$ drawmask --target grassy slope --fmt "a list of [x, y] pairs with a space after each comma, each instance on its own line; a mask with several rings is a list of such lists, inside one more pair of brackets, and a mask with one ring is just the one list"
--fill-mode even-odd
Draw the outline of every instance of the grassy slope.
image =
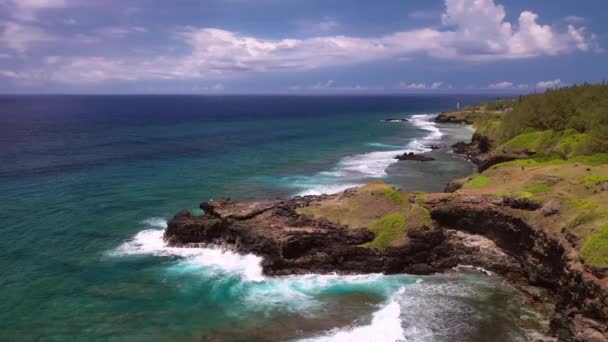
[[316, 218], [323, 218], [335, 223], [346, 225], [355, 228], [367, 228], [376, 234], [375, 240], [361, 246], [378, 249], [384, 249], [390, 246], [399, 246], [407, 243], [406, 230], [425, 224], [430, 224], [430, 216], [427, 210], [417, 205], [409, 203], [408, 194], [401, 190], [395, 189], [381, 182], [374, 182], [356, 190], [350, 194], [346, 194], [317, 203], [310, 206], [298, 209], [298, 213]]
[[512, 102], [515, 108], [512, 112], [495, 112], [478, 114], [475, 123], [476, 131], [496, 142], [492, 153], [499, 154], [506, 150], [521, 149], [535, 153], [532, 157], [496, 165], [482, 173], [464, 179], [464, 186], [457, 194], [491, 195], [524, 197], [543, 203], [552, 202], [553, 206], [558, 206], [560, 211], [555, 217], [537, 218], [539, 224], [552, 232], [576, 237], [577, 245], [583, 259], [588, 265], [603, 268], [608, 267], [608, 240], [605, 235], [608, 222], [608, 150], [597, 142], [605, 125], [601, 118], [606, 116], [607, 101], [601, 95], [608, 91], [607, 85], [586, 85], [521, 98]]
[[[545, 216], [537, 211], [528, 213], [531, 221], [551, 233], [570, 237], [587, 265], [600, 268], [608, 268], [608, 148], [597, 142], [602, 136], [603, 121], [598, 121], [596, 117], [605, 117], [604, 108], [608, 108], [608, 100], [596, 95], [608, 91], [607, 85], [591, 86], [586, 85], [544, 94], [536, 94], [520, 99], [485, 104], [456, 113], [445, 113], [457, 119], [474, 117], [476, 132], [490, 137], [495, 144], [493, 153], [511, 149], [524, 149], [535, 153], [533, 157], [495, 165], [481, 174], [476, 174], [462, 180], [465, 185], [452, 196], [474, 195], [508, 197], [522, 197], [552, 207], [558, 211], [556, 215]], [[392, 188], [381, 182], [375, 182], [360, 189], [351, 196], [341, 196], [310, 207], [300, 209], [300, 213], [355, 227], [367, 228], [376, 233], [376, 239], [363, 246], [373, 248], [382, 249], [407, 243], [406, 230], [430, 223], [430, 215], [423, 207], [425, 194], [419, 194], [416, 204], [409, 204], [407, 193]], [[513, 111], [503, 110], [515, 106]], [[508, 130], [516, 133], [504, 135]]]
[[496, 165], [480, 174], [473, 175], [465, 179], [464, 186], [453, 195], [459, 196], [472, 195], [526, 198], [544, 205], [550, 205], [560, 211], [556, 215], [546, 217], [538, 212], [530, 213], [530, 219], [537, 225], [554, 234], [567, 234], [574, 237], [577, 242], [576, 246], [581, 252], [581, 257], [588, 265], [600, 268], [608, 268], [608, 242], [606, 238], [608, 222], [608, 163], [601, 163], [607, 156], [575, 157], [571, 160], [553, 159], [542, 161], [531, 159], [513, 161]]

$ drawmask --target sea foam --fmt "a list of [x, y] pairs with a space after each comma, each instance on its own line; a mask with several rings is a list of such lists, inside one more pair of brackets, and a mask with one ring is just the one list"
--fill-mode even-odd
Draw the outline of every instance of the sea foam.
[[[402, 341], [405, 339], [404, 332], [401, 322], [401, 308], [398, 302], [393, 298], [384, 306], [374, 313], [373, 313], [370, 325], [355, 326], [344, 329], [335, 329], [322, 336], [309, 339], [301, 340], [308, 342], [348, 342], [354, 341], [363, 342], [389, 342]], [[404, 292], [402, 287], [393, 297], [397, 297]]]
[[216, 268], [228, 272], [239, 273], [247, 281], [259, 282], [265, 279], [261, 266], [262, 258], [251, 254], [243, 255], [217, 248], [180, 248], [167, 246], [163, 239], [164, 229], [166, 226], [166, 220], [159, 218], [153, 218], [141, 222], [150, 229], [145, 229], [139, 232], [131, 239], [123, 243], [109, 254], [116, 256], [141, 255], [168, 256], [175, 256], [183, 258], [182, 262], [185, 267], [205, 267]]
[[288, 186], [299, 190], [297, 195], [315, 195], [336, 193], [351, 187], [364, 185], [372, 179], [386, 177], [388, 167], [398, 161], [395, 156], [405, 153], [422, 153], [431, 151], [428, 145], [439, 142], [443, 134], [432, 120], [436, 114], [418, 114], [410, 117], [409, 123], [420, 129], [430, 133], [421, 138], [413, 139], [403, 147], [378, 143], [368, 143], [369, 146], [378, 147], [384, 150], [353, 155], [342, 158], [332, 170], [318, 173], [312, 176], [305, 176], [285, 177], [282, 182]]

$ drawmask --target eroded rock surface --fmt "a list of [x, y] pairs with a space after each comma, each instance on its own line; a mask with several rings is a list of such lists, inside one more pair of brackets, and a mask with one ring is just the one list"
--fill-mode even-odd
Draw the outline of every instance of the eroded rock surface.
[[[548, 290], [551, 298], [537, 299], [554, 301], [557, 307], [551, 318], [552, 333], [563, 341], [604, 341], [608, 335], [608, 292], [600, 280], [586, 270], [569, 244], [537, 227], [529, 219], [530, 215], [546, 216], [546, 207], [530, 206], [526, 203], [483, 196], [453, 196], [446, 194], [428, 197], [423, 206], [417, 206], [415, 197], [401, 203], [393, 193], [386, 197], [386, 187], [381, 186], [368, 190], [352, 189], [336, 195], [298, 197], [283, 201], [234, 202], [227, 200], [201, 203], [206, 215], [194, 216], [187, 212], [180, 212], [170, 221], [164, 237], [169, 245], [184, 247], [206, 245], [222, 246], [242, 253], [252, 253], [264, 257], [263, 266], [264, 272], [269, 275], [280, 275], [310, 273], [399, 273], [426, 274], [443, 271], [461, 265], [477, 266], [502, 275], [515, 284], [540, 286]], [[379, 201], [387, 197], [390, 205], [381, 210], [401, 210], [408, 220], [414, 218], [413, 213], [428, 210], [432, 221], [411, 224], [385, 248], [371, 248], [369, 244], [378, 237], [370, 227], [335, 222], [332, 210], [346, 204], [358, 203], [360, 196], [365, 201]], [[371, 212], [378, 208], [365, 208]]]

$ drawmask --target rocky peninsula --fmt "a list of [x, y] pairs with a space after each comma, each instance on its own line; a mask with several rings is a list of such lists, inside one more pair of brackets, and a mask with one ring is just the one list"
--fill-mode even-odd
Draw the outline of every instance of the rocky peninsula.
[[[164, 237], [169, 245], [178, 247], [219, 246], [243, 253], [252, 253], [263, 257], [263, 271], [269, 275], [280, 275], [314, 273], [387, 273], [430, 274], [449, 270], [460, 265], [479, 267], [501, 275], [527, 295], [531, 303], [552, 304], [548, 314], [550, 329], [546, 333], [560, 341], [608, 341], [608, 265], [603, 257], [607, 252], [608, 226], [601, 226], [608, 218], [608, 155], [598, 154], [561, 158], [536, 158], [541, 153], [537, 146], [510, 142], [499, 144], [479, 127], [471, 142], [463, 142], [453, 146], [454, 151], [465, 156], [479, 167], [479, 173], [449, 183], [444, 193], [411, 193], [378, 181], [332, 195], [294, 197], [290, 199], [241, 202], [226, 200], [209, 201], [201, 204], [204, 215], [196, 216], [186, 211], [180, 212], [169, 223]], [[469, 123], [478, 122], [479, 111], [470, 111], [457, 119], [437, 118], [443, 122]]]

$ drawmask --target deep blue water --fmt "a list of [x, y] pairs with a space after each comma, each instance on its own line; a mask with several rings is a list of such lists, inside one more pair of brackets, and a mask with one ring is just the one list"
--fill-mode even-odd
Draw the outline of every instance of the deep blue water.
[[[261, 276], [256, 256], [243, 256], [206, 249], [179, 250], [164, 247], [160, 238], [166, 220], [181, 209], [195, 210], [201, 201], [224, 196], [240, 199], [293, 196], [297, 194], [331, 192], [379, 178], [411, 190], [440, 191], [449, 180], [472, 172], [468, 163], [444, 151], [430, 151], [438, 160], [427, 163], [394, 162], [393, 156], [405, 150], [426, 151], [425, 146], [432, 143], [447, 144], [471, 136], [467, 127], [431, 124], [429, 114], [454, 107], [455, 96], [216, 96], [1, 96], [0, 101], [0, 317], [0, 340], [112, 340], [123, 341], [208, 340], [284, 340], [328, 335], [327, 329], [340, 328], [329, 336], [360, 340], [372, 333], [380, 342], [402, 332], [418, 341], [447, 341], [454, 336], [477, 342], [488, 333], [504, 336], [506, 342], [523, 336], [508, 318], [519, 313], [510, 293], [498, 280], [468, 274], [456, 277], [370, 276], [355, 277], [319, 276], [268, 278]], [[452, 328], [450, 315], [467, 314], [467, 320]], [[387, 123], [381, 120], [388, 117], [409, 117], [410, 123]], [[460, 96], [465, 103], [479, 102], [481, 96]], [[432, 299], [416, 302], [425, 296]]]

